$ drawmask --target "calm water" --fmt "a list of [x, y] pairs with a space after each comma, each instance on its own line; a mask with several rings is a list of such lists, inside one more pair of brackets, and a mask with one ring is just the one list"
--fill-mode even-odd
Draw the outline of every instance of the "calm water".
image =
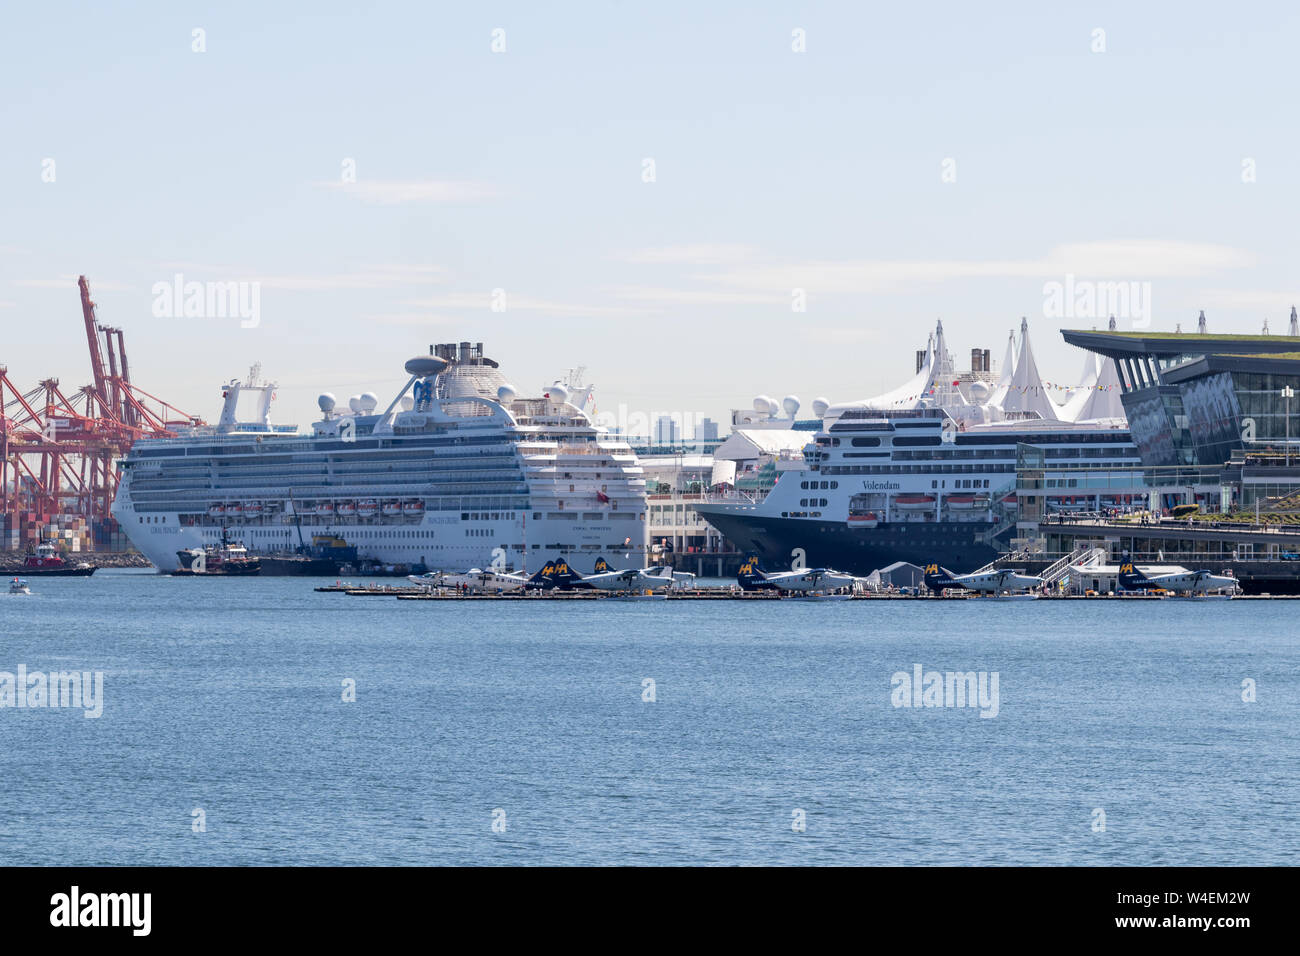
[[[1296, 863], [1300, 748], [1300, 647], [1294, 602], [1027, 603], [415, 602], [314, 593], [307, 579], [190, 580], [111, 570], [85, 580], [33, 579], [34, 597], [0, 596], [0, 671], [103, 670], [105, 706], [100, 720], [69, 710], [0, 710], [0, 864], [519, 863], [1123, 864]], [[891, 705], [891, 675], [920, 663], [925, 669], [999, 672], [999, 712], [992, 720], [971, 709], [901, 709]], [[206, 833], [191, 832], [193, 809], [206, 811]], [[345, 678], [356, 680], [357, 702], [341, 701]], [[1241, 701], [1246, 678], [1257, 683], [1258, 702]], [[791, 830], [794, 809], [806, 811], [806, 833]], [[656, 702], [642, 701], [645, 678], [655, 680]], [[1094, 809], [1104, 810], [1106, 832], [1093, 832]], [[505, 812], [506, 832], [491, 829], [497, 808]]]

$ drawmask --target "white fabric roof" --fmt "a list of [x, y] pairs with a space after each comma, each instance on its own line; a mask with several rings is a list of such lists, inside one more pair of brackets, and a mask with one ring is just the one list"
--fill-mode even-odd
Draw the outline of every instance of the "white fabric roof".
[[1121, 389], [1113, 359], [1089, 352], [1087, 361], [1092, 363], [1091, 378], [1086, 377], [1082, 383], [1083, 387], [1070, 396], [1060, 413], [1061, 419], [1072, 422], [1091, 421], [1101, 419], [1127, 419], [1121, 400]]
[[1045, 420], [1058, 420], [1058, 408], [1051, 400], [1039, 374], [1029, 340], [1027, 319], [1022, 319], [1019, 353], [1012, 378], [1002, 402], [1003, 410], [1010, 412], [1036, 412]]
[[928, 340], [926, 353], [920, 371], [903, 385], [886, 393], [867, 399], [833, 405], [827, 411], [825, 418], [836, 418], [846, 410], [857, 409], [890, 410], [922, 408], [922, 399], [928, 399], [930, 405], [950, 407], [970, 404], [953, 383], [955, 374], [951, 356], [948, 352], [942, 322], [938, 321], [934, 332]]
[[713, 457], [715, 461], [721, 459], [734, 461], [755, 459], [764, 455], [775, 455], [785, 452], [802, 452], [803, 447], [815, 439], [813, 432], [781, 429], [737, 429], [714, 450]]

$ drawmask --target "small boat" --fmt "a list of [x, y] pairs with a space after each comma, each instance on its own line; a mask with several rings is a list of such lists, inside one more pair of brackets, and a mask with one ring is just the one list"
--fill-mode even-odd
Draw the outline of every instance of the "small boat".
[[351, 501], [342, 501], [337, 504], [336, 513], [338, 517], [350, 517], [357, 515], [357, 507], [355, 502]]
[[221, 503], [215, 503], [209, 506], [209, 515], [213, 517], [222, 517], [225, 513], [225, 505]]
[[396, 501], [385, 501], [382, 506], [382, 514], [386, 517], [393, 517], [402, 515], [402, 506], [400, 502]]
[[324, 501], [318, 503], [315, 507], [315, 514], [327, 517], [332, 516], [334, 512], [334, 508], [332, 503], [328, 501]]
[[250, 555], [242, 543], [231, 540], [223, 527], [221, 544], [178, 550], [178, 566], [172, 575], [256, 575], [262, 570], [259, 558]]
[[32, 593], [26, 581], [18, 578], [13, 578], [10, 583], [8, 593], [12, 595], [29, 595]]
[[26, 556], [22, 570], [26, 575], [88, 576], [94, 573], [96, 566], [83, 562], [73, 564], [61, 555], [53, 542], [43, 542], [37, 546], [35, 552]]
[[899, 494], [894, 500], [894, 506], [901, 510], [930, 510], [935, 504], [935, 496], [922, 494]]
[[848, 515], [847, 522], [848, 527], [853, 528], [862, 528], [867, 529], [876, 528], [879, 524], [879, 518], [875, 512], [867, 511], [855, 511], [851, 510]]
[[261, 514], [263, 510], [262, 502], [257, 501], [253, 501], [245, 504], [244, 507], [244, 514], [250, 516], [257, 516]]
[[402, 514], [409, 516], [418, 516], [424, 513], [425, 507], [422, 500], [408, 501], [402, 505]]
[[359, 502], [356, 509], [358, 516], [367, 518], [375, 516], [379, 509], [378, 503], [373, 499], [364, 499]]
[[945, 505], [952, 510], [982, 510], [988, 508], [990, 501], [990, 496], [981, 494], [950, 494], [945, 499]]
[[242, 504], [238, 502], [226, 504], [226, 515], [228, 516], [238, 518], [243, 516], [243, 508]]

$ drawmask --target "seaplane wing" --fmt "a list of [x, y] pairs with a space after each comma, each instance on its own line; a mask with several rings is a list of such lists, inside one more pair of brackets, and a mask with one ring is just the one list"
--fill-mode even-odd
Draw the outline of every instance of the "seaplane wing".
[[999, 569], [962, 575], [956, 575], [936, 564], [928, 564], [925, 570], [925, 584], [936, 592], [948, 588], [991, 593], [1024, 591], [1041, 586], [1043, 582], [1040, 577], [1020, 573], [1010, 569]]
[[854, 588], [865, 583], [865, 579], [827, 568], [815, 568], [776, 572], [762, 571], [757, 555], [751, 555], [742, 564], [736, 578], [744, 590], [775, 589], [784, 591], [815, 592]]
[[1219, 591], [1235, 591], [1240, 583], [1233, 577], [1214, 574], [1207, 570], [1182, 570], [1169, 573], [1151, 575], [1130, 563], [1121, 565], [1118, 577], [1120, 588], [1127, 590], [1149, 590], [1160, 589], [1178, 593], [1202, 594]]
[[408, 580], [425, 587], [467, 588], [482, 591], [507, 591], [522, 588], [529, 584], [530, 580], [523, 575], [486, 569], [473, 568], [461, 573], [452, 573], [440, 571], [432, 571], [419, 575], [409, 575]]

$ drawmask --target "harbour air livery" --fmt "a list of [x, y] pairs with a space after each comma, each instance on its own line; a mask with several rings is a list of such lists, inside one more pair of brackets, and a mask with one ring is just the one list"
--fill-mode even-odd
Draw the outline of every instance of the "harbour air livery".
[[694, 579], [695, 575], [688, 572], [675, 572], [663, 566], [615, 570], [601, 557], [596, 560], [593, 573], [587, 576], [573, 571], [563, 559], [550, 563], [549, 574], [547, 567], [542, 570], [542, 588], [547, 589], [558, 588], [562, 590], [584, 589], [610, 591], [627, 591], [641, 589], [654, 589], [670, 587], [676, 582], [686, 582]]
[[742, 564], [737, 573], [737, 580], [743, 590], [775, 590], [806, 593], [835, 591], [842, 589], [857, 589], [866, 584], [865, 579], [828, 568], [808, 568], [777, 572], [765, 572], [760, 566], [760, 558], [755, 554], [750, 554]]
[[1226, 592], [1230, 595], [1238, 589], [1239, 583], [1234, 577], [1215, 575], [1207, 570], [1189, 571], [1185, 570], [1171, 573], [1149, 576], [1129, 561], [1121, 565], [1118, 576], [1120, 589], [1134, 591], [1165, 590], [1176, 593], [1194, 595], [1206, 595], [1212, 592]]
[[935, 563], [926, 565], [924, 583], [936, 594], [947, 588], [960, 589], [983, 593], [1009, 593], [1024, 592], [1041, 586], [1043, 582], [1040, 577], [1022, 574], [1010, 569], [1001, 569], [985, 572], [979, 572], [963, 575], [954, 575], [949, 571]]

